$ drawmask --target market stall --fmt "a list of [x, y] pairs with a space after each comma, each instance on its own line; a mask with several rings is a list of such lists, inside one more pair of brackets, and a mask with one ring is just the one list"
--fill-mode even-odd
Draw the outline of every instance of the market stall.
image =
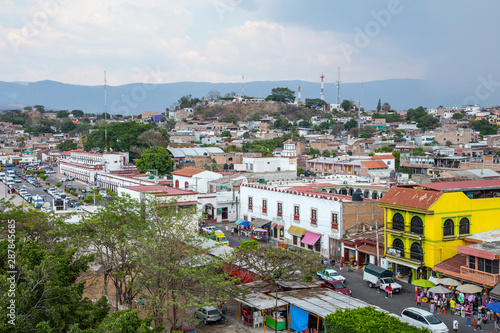
[[259, 228], [252, 231], [252, 239], [259, 241], [267, 241], [268, 239], [268, 231], [264, 229]]
[[238, 320], [242, 321], [246, 325], [254, 327], [259, 327], [261, 324], [264, 328], [264, 332], [266, 332], [266, 326], [272, 327], [274, 331], [275, 325], [279, 330], [287, 328], [286, 316], [281, 315], [287, 312], [287, 303], [275, 298], [273, 294], [251, 293], [243, 297], [239, 297], [235, 298], [237, 305]]

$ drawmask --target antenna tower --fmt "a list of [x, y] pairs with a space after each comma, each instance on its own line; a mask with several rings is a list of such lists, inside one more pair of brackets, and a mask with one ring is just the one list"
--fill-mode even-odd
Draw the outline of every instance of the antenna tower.
[[241, 95], [242, 99], [245, 95], [244, 90], [245, 87], [244, 84], [245, 83], [244, 79], [244, 75], [242, 75], [242, 97]]
[[106, 71], [104, 71], [104, 114], [105, 132], [105, 152], [107, 153], [108, 150], [107, 145], [107, 124], [106, 120], [107, 110], [107, 103], [106, 94], [107, 90]]
[[336, 81], [337, 95], [337, 105], [340, 105], [340, 84], [342, 83], [340, 79], [340, 67], [338, 67], [338, 80]]
[[301, 87], [299, 83], [298, 89], [297, 104], [301, 104]]
[[320, 77], [321, 81], [321, 91], [320, 96], [321, 100], [325, 101], [324, 92], [324, 79], [325, 75], [323, 74], [322, 73]]

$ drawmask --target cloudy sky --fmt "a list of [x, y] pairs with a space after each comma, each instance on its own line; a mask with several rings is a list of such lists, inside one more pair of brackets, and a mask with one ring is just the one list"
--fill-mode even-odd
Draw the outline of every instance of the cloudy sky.
[[271, 80], [298, 80], [317, 81], [323, 72], [327, 83], [336, 81], [337, 67], [342, 67], [342, 82], [356, 82], [400, 78], [434, 79], [459, 84], [476, 81], [481, 77], [500, 82], [499, 56], [500, 46], [498, 42], [500, 2], [481, 0], [472, 1], [458, 0], [424, 1], [398, 0], [381, 1], [283, 0], [67, 0], [2, 0], [0, 11], [0, 81], [36, 81], [50, 79], [72, 84], [101, 85], [105, 69], [109, 85], [119, 85], [134, 82], [164, 83], [182, 81], [239, 82], [243, 73], [246, 81]]

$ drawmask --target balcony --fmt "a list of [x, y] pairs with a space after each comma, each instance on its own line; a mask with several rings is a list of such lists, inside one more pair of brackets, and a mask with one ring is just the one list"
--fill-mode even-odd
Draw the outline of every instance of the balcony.
[[317, 219], [313, 218], [311, 218], [311, 225], [317, 225]]
[[262, 208], [262, 213], [267, 213], [267, 208], [265, 207]]
[[278, 217], [282, 217], [283, 213], [282, 211], [278, 211], [277, 214]]
[[253, 205], [248, 205], [248, 210], [251, 211], [253, 210]]
[[495, 274], [484, 272], [469, 268], [469, 267], [465, 266], [461, 266], [460, 269], [460, 273], [462, 276], [462, 278], [467, 279], [471, 281], [483, 284], [491, 285], [495, 285], [500, 282], [500, 274]]
[[294, 214], [293, 215], [293, 220], [295, 221], [299, 221], [300, 219], [300, 215]]

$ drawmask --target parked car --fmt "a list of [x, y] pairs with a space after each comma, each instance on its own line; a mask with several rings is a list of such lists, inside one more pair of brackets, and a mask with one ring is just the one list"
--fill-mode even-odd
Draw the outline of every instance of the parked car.
[[16, 183], [21, 183], [22, 181], [22, 179], [17, 177], [14, 179], [15, 184]]
[[351, 290], [346, 287], [342, 281], [338, 280], [325, 280], [321, 285], [322, 287], [330, 289], [349, 296], [353, 296]]
[[338, 280], [346, 284], [345, 277], [341, 276], [336, 270], [332, 269], [324, 269], [322, 272], [318, 271], [316, 274], [323, 280]]
[[205, 325], [209, 322], [216, 322], [222, 319], [220, 312], [215, 308], [211, 306], [206, 306], [197, 309], [194, 314], [196, 318], [202, 319]]
[[437, 317], [433, 314], [431, 312], [414, 307], [410, 307], [404, 309], [401, 313], [401, 321], [408, 323], [419, 328], [425, 328], [429, 330], [434, 333], [448, 333], [449, 331], [448, 327]]
[[384, 290], [389, 285], [391, 285], [393, 292], [398, 293], [402, 290], [402, 286], [394, 281], [392, 277], [393, 276], [393, 272], [380, 267], [373, 264], [369, 264], [365, 266], [363, 276], [363, 280], [367, 282], [370, 288], [372, 288], [376, 285], [379, 278], [381, 279], [380, 289]]

